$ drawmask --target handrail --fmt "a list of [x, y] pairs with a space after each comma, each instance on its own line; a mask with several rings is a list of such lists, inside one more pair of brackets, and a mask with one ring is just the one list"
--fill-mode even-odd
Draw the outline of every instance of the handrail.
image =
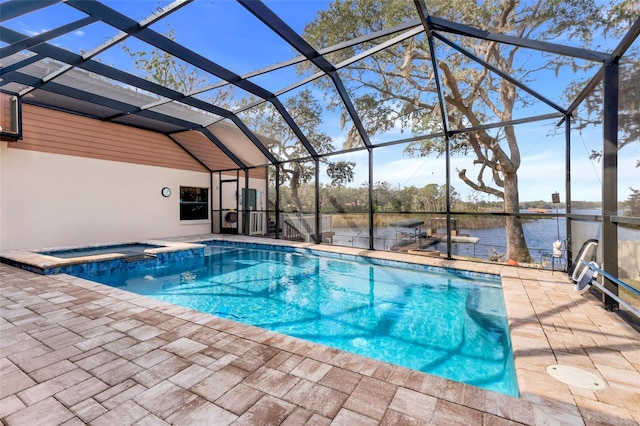
[[[284, 225], [292, 230], [300, 237], [307, 242], [311, 242], [315, 240], [315, 215], [311, 214], [305, 214], [298, 212], [292, 213], [283, 213], [283, 221]], [[328, 232], [332, 232], [332, 219], [331, 215], [323, 215], [321, 217], [321, 234], [323, 235]], [[285, 238], [289, 238], [286, 235]]]
[[636, 217], [618, 216], [611, 216], [610, 218], [611, 222], [613, 222], [617, 224], [630, 225], [640, 225], [640, 218]]
[[581, 260], [581, 262], [591, 269], [600, 274], [619, 285], [621, 285], [632, 292], [640, 296], [640, 290], [638, 290], [625, 283], [616, 277], [607, 272], [584, 260]]
[[[640, 311], [639, 311], [621, 299], [620, 297], [604, 287], [602, 284], [598, 283], [595, 279], [591, 279], [590, 285], [594, 286], [609, 296], [632, 313], [638, 318], [640, 318]], [[639, 291], [632, 287], [610, 274], [590, 263], [584, 260], [580, 261], [592, 270], [602, 275], [608, 279], [612, 281], [618, 285], [620, 285], [636, 294], [640, 295], [640, 291]]]
[[284, 218], [283, 223], [287, 226], [294, 230], [295, 232], [301, 236], [305, 235], [306, 234], [299, 229], [298, 229], [289, 218]]

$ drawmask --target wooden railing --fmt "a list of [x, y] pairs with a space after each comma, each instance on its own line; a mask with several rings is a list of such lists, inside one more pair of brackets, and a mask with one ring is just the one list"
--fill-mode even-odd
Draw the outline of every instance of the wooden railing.
[[[315, 233], [315, 215], [312, 214], [288, 213], [283, 215], [283, 238], [291, 240], [300, 240], [308, 242], [313, 242]], [[323, 235], [333, 235], [332, 230], [332, 215], [321, 215], [321, 229]]]

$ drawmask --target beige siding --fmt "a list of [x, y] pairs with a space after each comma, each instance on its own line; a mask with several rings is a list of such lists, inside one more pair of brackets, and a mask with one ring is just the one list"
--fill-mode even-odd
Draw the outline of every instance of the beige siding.
[[268, 168], [266, 167], [260, 167], [262, 168], [258, 168], [249, 170], [249, 174], [251, 178], [253, 178], [267, 180], [268, 174]]
[[[237, 169], [238, 165], [235, 163], [219, 148], [203, 134], [195, 130], [190, 132], [179, 133], [173, 136], [176, 140], [197, 157], [213, 171], [220, 170], [228, 170]], [[266, 167], [258, 169], [251, 169], [250, 176], [260, 179], [267, 179]], [[243, 140], [247, 138], [238, 130], [230, 127], [230, 133], [236, 132], [234, 136], [237, 140]], [[235, 176], [235, 173], [223, 173], [224, 174], [230, 174]]]
[[200, 132], [196, 131], [177, 133], [173, 137], [188, 150], [191, 152], [212, 170], [238, 169], [237, 164], [224, 154], [216, 145]]
[[[213, 171], [238, 169], [237, 164], [224, 154], [216, 145], [200, 132], [195, 131], [181, 133], [174, 135], [174, 138], [197, 157]], [[267, 168], [250, 169], [250, 175], [252, 178], [267, 179]], [[223, 175], [230, 175], [235, 176], [235, 172], [223, 172]], [[240, 134], [236, 137], [244, 137], [244, 135]]]
[[169, 138], [162, 134], [57, 111], [35, 106], [23, 104], [23, 140], [17, 143], [11, 144], [10, 148], [36, 151], [153, 166], [195, 171], [205, 171], [206, 169]]

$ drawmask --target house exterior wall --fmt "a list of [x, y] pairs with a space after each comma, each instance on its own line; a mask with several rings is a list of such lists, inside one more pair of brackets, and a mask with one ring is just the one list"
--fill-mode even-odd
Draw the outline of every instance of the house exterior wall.
[[[210, 204], [219, 197], [217, 193], [211, 193], [211, 175], [202, 165], [165, 135], [29, 105], [23, 105], [23, 140], [16, 142], [0, 142], [0, 250], [24, 248], [38, 248], [139, 241], [145, 239], [202, 234], [211, 232], [211, 212], [208, 220], [180, 221], [180, 186], [208, 187]], [[161, 195], [161, 189], [166, 186], [172, 190], [171, 196], [166, 198]]]
[[6, 206], [6, 199], [8, 196], [8, 184], [5, 175], [6, 166], [8, 158], [7, 149], [7, 143], [0, 141], [0, 250], [4, 248], [9, 248], [7, 243], [8, 239], [8, 209]]
[[[24, 248], [35, 248], [138, 241], [143, 239], [209, 233], [211, 228], [209, 220], [189, 221], [180, 221], [179, 198], [180, 186], [210, 187], [209, 174], [198, 172], [142, 165], [8, 148], [2, 155], [7, 158], [2, 167], [2, 183], [9, 187], [2, 202], [3, 218], [3, 249]], [[172, 193], [167, 199], [160, 194], [163, 186], [171, 187]]]

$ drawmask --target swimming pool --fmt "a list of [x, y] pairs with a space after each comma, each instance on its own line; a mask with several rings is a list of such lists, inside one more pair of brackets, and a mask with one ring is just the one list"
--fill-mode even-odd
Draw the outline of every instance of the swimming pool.
[[428, 373], [514, 396], [519, 395], [500, 281], [465, 277], [457, 274], [426, 271], [422, 266], [409, 267], [397, 262], [369, 260], [341, 255], [322, 256], [315, 252], [271, 247], [267, 250], [216, 244], [208, 247], [203, 258], [140, 271], [132, 270], [85, 277], [99, 282], [172, 303]]

